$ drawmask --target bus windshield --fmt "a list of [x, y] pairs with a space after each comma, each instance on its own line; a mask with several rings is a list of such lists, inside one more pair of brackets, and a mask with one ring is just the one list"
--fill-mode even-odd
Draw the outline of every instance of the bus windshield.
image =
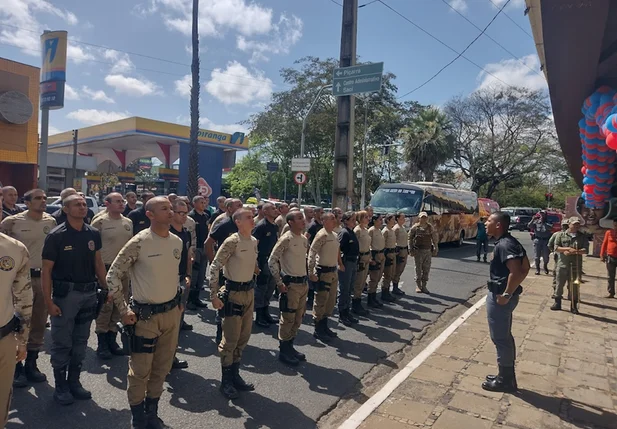
[[407, 215], [417, 215], [421, 210], [424, 192], [422, 190], [398, 188], [382, 188], [377, 190], [371, 199], [371, 205], [376, 213], [390, 213], [401, 212]]

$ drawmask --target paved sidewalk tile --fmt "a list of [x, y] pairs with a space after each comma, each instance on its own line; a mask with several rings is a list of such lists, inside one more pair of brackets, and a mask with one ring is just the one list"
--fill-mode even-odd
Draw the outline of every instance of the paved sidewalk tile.
[[563, 300], [563, 311], [551, 311], [551, 276], [531, 276], [524, 283], [525, 291], [514, 314], [513, 332], [517, 345], [517, 377], [519, 392], [515, 395], [483, 391], [481, 384], [485, 376], [496, 372], [495, 350], [488, 334], [485, 306], [481, 308], [459, 327], [456, 332], [407, 379], [394, 392], [360, 427], [368, 429], [407, 429], [411, 428], [454, 429], [555, 429], [578, 428], [616, 429], [617, 425], [617, 301], [603, 298], [606, 287], [604, 265], [594, 258], [586, 258], [584, 264], [586, 282], [581, 286], [582, 300], [579, 316], [569, 313], [569, 301]]

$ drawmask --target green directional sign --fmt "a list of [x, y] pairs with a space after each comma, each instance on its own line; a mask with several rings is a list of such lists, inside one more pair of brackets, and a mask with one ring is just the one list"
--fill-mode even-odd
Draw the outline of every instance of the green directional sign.
[[381, 62], [334, 69], [333, 76], [333, 95], [338, 96], [343, 96], [361, 93], [375, 92], [381, 89], [383, 70], [383, 62]]

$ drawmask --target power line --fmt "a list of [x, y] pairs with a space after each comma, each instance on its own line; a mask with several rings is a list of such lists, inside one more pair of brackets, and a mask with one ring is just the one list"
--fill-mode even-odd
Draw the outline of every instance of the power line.
[[342, 7], [343, 5], [334, 0], [330, 0], [331, 2], [337, 5]]
[[[487, 33], [481, 33], [485, 36], [492, 41], [519, 62], [533, 72], [539, 75], [543, 75], [539, 71], [533, 68], [528, 66], [524, 61], [519, 58], [500, 43], [493, 38]], [[482, 31], [483, 30], [479, 27], [454, 7], [446, 0], [442, 0], [442, 2], [459, 15], [478, 30]], [[504, 14], [507, 12], [503, 11], [500, 13]]]
[[[533, 35], [531, 34], [517, 23], [508, 13], [504, 12], [504, 16], [506, 17], [523, 32], [533, 39]], [[500, 6], [493, 1], [494, 0], [489, 0], [495, 7], [499, 7]]]

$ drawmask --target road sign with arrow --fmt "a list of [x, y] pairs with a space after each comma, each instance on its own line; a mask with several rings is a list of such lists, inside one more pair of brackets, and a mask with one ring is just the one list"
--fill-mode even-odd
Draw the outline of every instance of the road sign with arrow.
[[302, 172], [296, 172], [294, 175], [294, 180], [296, 184], [301, 185], [305, 184], [307, 180], [307, 176], [306, 173]]
[[333, 78], [333, 95], [338, 96], [342, 96], [351, 95], [359, 93], [375, 92], [381, 89], [383, 70], [383, 62], [340, 68], [334, 69]]

